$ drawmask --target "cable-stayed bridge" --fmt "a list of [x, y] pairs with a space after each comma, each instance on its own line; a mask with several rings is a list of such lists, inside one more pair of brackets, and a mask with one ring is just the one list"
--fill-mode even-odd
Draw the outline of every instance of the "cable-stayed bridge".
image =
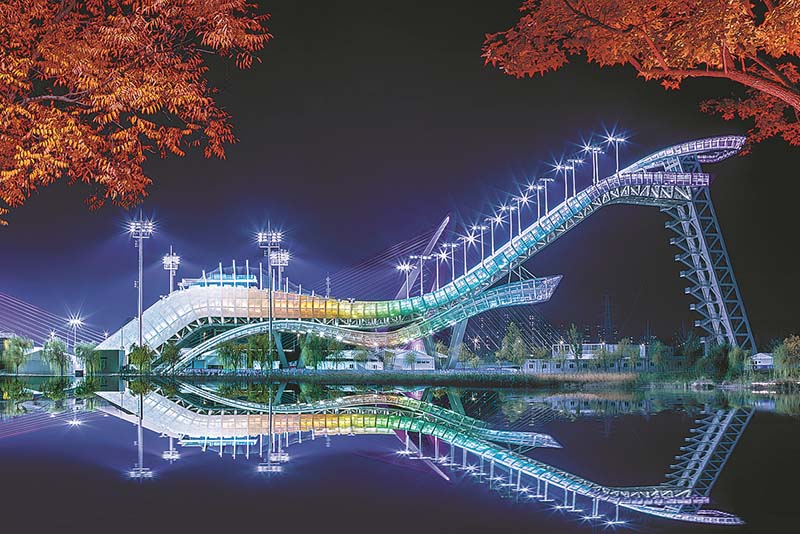
[[[72, 339], [75, 332], [69, 324], [70, 318], [57, 315], [5, 293], [0, 291], [0, 333], [12, 334], [25, 337], [34, 341], [37, 345], [41, 345], [53, 335], [62, 339]], [[98, 343], [104, 339], [103, 333], [83, 324], [77, 331], [78, 340]]]

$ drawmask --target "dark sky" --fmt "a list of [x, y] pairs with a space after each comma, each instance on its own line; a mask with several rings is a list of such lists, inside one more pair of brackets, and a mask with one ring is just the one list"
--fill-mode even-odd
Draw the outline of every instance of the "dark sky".
[[[178, 276], [196, 276], [202, 268], [213, 268], [219, 260], [258, 258], [251, 237], [269, 219], [285, 228], [295, 260], [289, 271], [292, 280], [311, 286], [333, 272], [437, 225], [448, 211], [469, 222], [506, 198], [524, 178], [545, 172], [547, 163], [571, 150], [581, 137], [617, 125], [632, 137], [622, 153], [623, 165], [662, 147], [703, 136], [746, 132], [747, 125], [699, 113], [698, 104], [703, 98], [728, 93], [733, 88], [720, 81], [689, 81], [683, 90], [667, 92], [658, 85], [637, 79], [631, 68], [602, 69], [577, 62], [543, 78], [516, 80], [482, 64], [480, 50], [484, 33], [505, 29], [516, 20], [518, 1], [475, 2], [313, 2], [273, 1], [265, 4], [274, 38], [252, 70], [242, 72], [229, 65], [215, 65], [210, 75], [220, 89], [219, 101], [231, 114], [240, 142], [229, 149], [227, 161], [205, 160], [201, 154], [149, 162], [146, 168], [155, 182], [143, 207], [158, 220], [158, 234], [146, 244], [146, 302], [166, 292], [167, 278], [160, 265], [160, 257], [173, 243], [185, 262]], [[91, 214], [82, 203], [88, 189], [58, 185], [44, 190], [9, 217], [11, 226], [0, 230], [0, 289], [61, 315], [80, 308], [94, 328], [114, 330], [135, 311], [135, 250], [125, 232], [126, 211], [110, 206]], [[527, 267], [539, 274], [564, 273], [562, 285], [544, 311], [552, 322], [596, 323], [603, 293], [613, 297], [622, 334], [640, 336], [648, 320], [659, 336], [670, 337], [683, 321], [692, 321], [662, 215], [655, 208], [613, 207], [603, 211], [543, 253]], [[798, 328], [793, 306], [800, 298], [796, 275], [796, 207], [800, 150], [774, 140], [757, 146], [751, 154], [707, 169], [717, 176], [711, 191], [753, 326], [762, 342]], [[604, 171], [613, 171], [611, 158], [603, 159]], [[587, 183], [591, 172], [585, 168], [578, 180]]]

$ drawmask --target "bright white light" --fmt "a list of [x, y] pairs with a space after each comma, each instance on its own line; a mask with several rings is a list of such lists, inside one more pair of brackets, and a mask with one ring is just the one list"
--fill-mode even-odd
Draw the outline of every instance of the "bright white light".
[[82, 423], [83, 422], [77, 419], [73, 419], [69, 421], [68, 420], [68, 425], [73, 427], [77, 427], [81, 425]]
[[626, 142], [626, 138], [619, 136], [614, 135], [616, 134], [610, 134], [605, 136], [605, 138], [606, 142], [611, 144], [616, 143], [622, 143]]
[[138, 220], [133, 220], [128, 223], [128, 230], [132, 238], [149, 238], [154, 231], [154, 223], [152, 220], [140, 219]]
[[81, 318], [79, 317], [70, 317], [68, 323], [70, 327], [77, 328], [83, 326], [83, 322]]
[[163, 256], [162, 260], [163, 268], [166, 270], [177, 270], [180, 264], [180, 256], [176, 254], [171, 253]]
[[265, 244], [277, 244], [282, 242], [282, 231], [259, 231], [256, 235], [257, 240], [260, 245]]
[[589, 153], [602, 153], [603, 151], [602, 147], [587, 144], [583, 146], [583, 151]]
[[527, 205], [529, 203], [530, 199], [526, 191], [525, 193], [523, 193], [519, 196], [513, 197], [513, 200], [518, 203], [523, 205]]

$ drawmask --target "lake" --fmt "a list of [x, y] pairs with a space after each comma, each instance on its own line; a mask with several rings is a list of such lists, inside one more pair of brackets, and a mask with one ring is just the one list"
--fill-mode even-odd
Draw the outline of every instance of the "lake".
[[24, 382], [25, 396], [0, 402], [0, 465], [4, 530], [123, 532], [179, 529], [194, 532], [239, 532], [261, 528], [299, 531], [400, 532], [774, 532], [792, 530], [798, 516], [793, 489], [800, 472], [795, 461], [800, 434], [796, 397], [587, 388], [568, 390], [504, 390], [268, 384], [257, 381], [127, 383], [108, 377], [91, 384], [62, 383], [61, 391], [42, 380]]

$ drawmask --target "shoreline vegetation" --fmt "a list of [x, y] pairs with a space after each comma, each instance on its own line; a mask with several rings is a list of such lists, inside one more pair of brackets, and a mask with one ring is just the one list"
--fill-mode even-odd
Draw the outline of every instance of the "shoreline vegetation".
[[[800, 393], [800, 381], [764, 376], [759, 376], [731, 381], [716, 381], [689, 375], [662, 375], [655, 373], [589, 372], [550, 374], [511, 373], [475, 371], [361, 371], [293, 369], [262, 372], [225, 371], [221, 370], [185, 373], [112, 373], [108, 374], [96, 373], [93, 377], [115, 377], [126, 380], [169, 378], [197, 381], [242, 381], [299, 382], [335, 385], [387, 385], [410, 386], [417, 385], [504, 388], [520, 389], [565, 387], [570, 388], [639, 388], [668, 391], [696, 391], [711, 390], [760, 392], [767, 393]], [[41, 374], [15, 374], [0, 372], [0, 378], [33, 377], [51, 378], [59, 375]]]
[[[109, 376], [123, 379], [166, 378], [188, 379], [192, 381], [217, 380], [266, 380], [274, 382], [303, 382], [325, 384], [397, 385], [468, 386], [521, 388], [542, 387], [552, 387], [566, 385], [578, 386], [594, 384], [625, 387], [636, 384], [638, 376], [634, 373], [606, 373], [602, 372], [561, 374], [536, 374], [469, 371], [381, 371], [305, 370], [274, 370], [265, 373], [254, 372], [218, 371], [196, 373], [154, 374], [118, 373], [94, 376]], [[20, 377], [47, 376], [53, 375], [20, 375]]]

